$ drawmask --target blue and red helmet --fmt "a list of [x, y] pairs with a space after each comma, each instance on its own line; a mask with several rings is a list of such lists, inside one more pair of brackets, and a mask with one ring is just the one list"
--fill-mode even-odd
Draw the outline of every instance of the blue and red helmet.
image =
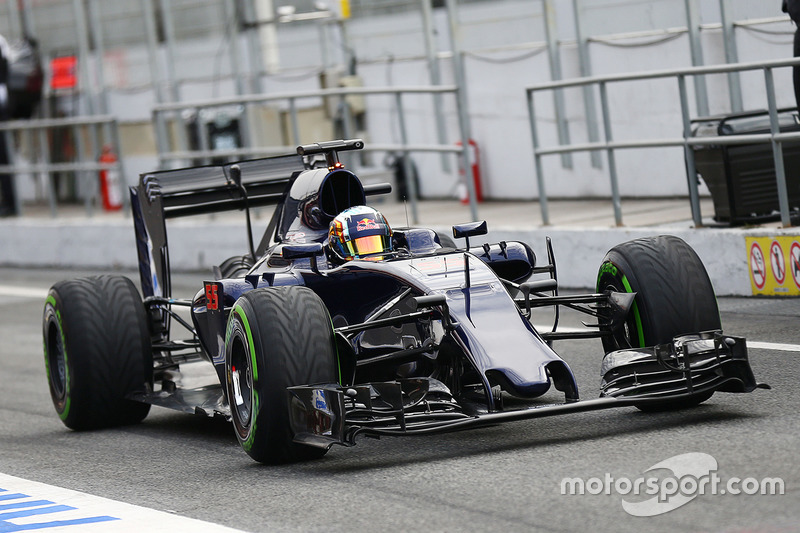
[[384, 216], [376, 210], [367, 206], [356, 206], [347, 209], [338, 214], [330, 224], [328, 246], [334, 257], [342, 261], [348, 261], [354, 259], [380, 259], [380, 254], [390, 252], [392, 248], [391, 238], [392, 231]]

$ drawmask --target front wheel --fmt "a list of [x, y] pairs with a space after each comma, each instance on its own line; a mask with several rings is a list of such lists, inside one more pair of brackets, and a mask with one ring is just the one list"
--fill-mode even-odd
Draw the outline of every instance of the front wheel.
[[45, 303], [43, 325], [45, 363], [52, 400], [57, 413], [65, 425], [71, 429], [82, 430], [137, 423], [144, 419], [149, 411], [150, 405], [129, 400], [131, 394], [145, 391], [152, 383], [152, 351], [145, 310], [136, 287], [126, 277], [105, 275], [57, 282], [50, 290]]
[[[704, 331], [722, 329], [716, 297], [705, 267], [693, 249], [683, 240], [674, 236], [657, 236], [637, 239], [617, 245], [607, 253], [599, 269], [597, 284], [597, 293], [606, 291], [636, 293], [635, 301], [624, 324], [607, 337], [603, 337], [603, 345], [606, 353], [627, 348], [647, 347], [669, 342], [676, 336]], [[696, 405], [710, 398], [713, 392], [708, 392], [681, 402], [667, 402], [638, 406], [643, 410], [655, 410], [674, 409]]]
[[331, 320], [326, 307], [318, 296], [308, 288], [299, 286], [271, 288], [257, 289], [245, 293], [236, 302], [229, 316], [225, 342], [226, 362], [226, 389], [236, 435], [243, 449], [255, 460], [264, 463], [278, 463], [319, 458], [325, 454], [326, 450], [295, 443], [289, 416], [289, 394], [286, 387], [300, 385], [338, 382], [337, 359]]

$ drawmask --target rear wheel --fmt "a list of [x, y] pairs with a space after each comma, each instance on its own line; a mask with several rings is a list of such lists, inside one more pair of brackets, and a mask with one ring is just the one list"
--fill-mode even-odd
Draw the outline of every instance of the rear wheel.
[[132, 393], [145, 391], [152, 383], [152, 356], [146, 314], [137, 289], [129, 279], [121, 276], [98, 276], [59, 282], [52, 287], [46, 300], [43, 317], [45, 362], [53, 404], [63, 423], [69, 428], [82, 430], [137, 423], [147, 416], [150, 405], [128, 399]]
[[[597, 291], [636, 292], [636, 297], [625, 324], [611, 336], [602, 338], [606, 353], [621, 349], [653, 346], [671, 341], [675, 336], [703, 331], [722, 329], [715, 293], [704, 266], [694, 250], [683, 240], [674, 236], [657, 236], [637, 239], [617, 245], [607, 253], [599, 269]], [[676, 409], [696, 405], [710, 398], [713, 391], [679, 402], [668, 402], [638, 406], [643, 410], [655, 410]]]
[[289, 395], [286, 389], [290, 386], [323, 383], [334, 383], [338, 381], [337, 359], [331, 320], [326, 307], [318, 296], [308, 288], [299, 286], [258, 289], [247, 292], [238, 299], [230, 314], [226, 336], [226, 387], [235, 431], [242, 448], [257, 462], [276, 463], [314, 459], [324, 455], [326, 450], [295, 443], [289, 417]]

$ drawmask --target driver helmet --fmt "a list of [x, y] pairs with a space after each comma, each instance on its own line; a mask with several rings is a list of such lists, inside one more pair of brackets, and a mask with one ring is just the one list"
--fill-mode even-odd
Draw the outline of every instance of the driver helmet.
[[378, 254], [391, 252], [392, 248], [391, 238], [392, 231], [384, 216], [376, 210], [367, 206], [355, 206], [347, 209], [338, 214], [330, 224], [328, 247], [334, 258], [344, 262], [354, 259], [362, 259], [377, 260], [383, 258]]

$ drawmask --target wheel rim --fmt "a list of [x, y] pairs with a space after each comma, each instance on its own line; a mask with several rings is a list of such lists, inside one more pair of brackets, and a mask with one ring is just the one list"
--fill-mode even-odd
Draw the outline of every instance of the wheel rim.
[[231, 396], [230, 400], [232, 413], [240, 428], [244, 433], [249, 428], [252, 416], [252, 401], [253, 381], [251, 363], [249, 353], [241, 339], [237, 337], [233, 344], [231, 352]]
[[65, 397], [66, 391], [66, 357], [61, 328], [52, 315], [48, 320], [47, 349], [47, 360], [49, 379], [51, 386], [56, 397], [61, 401]]

